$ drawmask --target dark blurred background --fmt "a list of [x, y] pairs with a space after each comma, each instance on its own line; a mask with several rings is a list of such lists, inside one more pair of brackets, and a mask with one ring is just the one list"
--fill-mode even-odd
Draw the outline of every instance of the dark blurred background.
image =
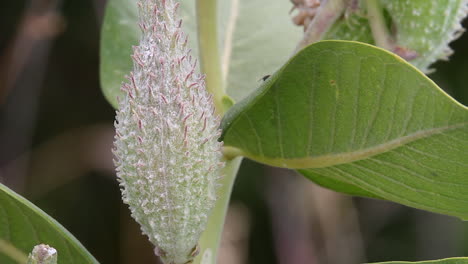
[[[2, 0], [0, 4], [0, 181], [32, 201], [60, 222], [78, 238], [102, 264], [158, 263], [149, 244], [129, 215], [128, 209], [122, 204], [113, 169], [111, 153], [114, 111], [101, 94], [99, 82], [99, 36], [106, 0], [101, 0]], [[454, 218], [430, 213], [382, 201], [350, 197], [325, 190], [289, 171], [269, 168], [246, 160], [242, 166], [236, 183], [225, 229], [219, 263], [226, 264], [252, 263], [256, 264], [349, 263], [394, 260], [419, 260], [468, 255], [468, 224]], [[465, 105], [468, 101], [468, 33], [451, 45], [456, 51], [449, 62], [439, 62], [434, 66], [437, 70], [431, 77], [444, 89]]]

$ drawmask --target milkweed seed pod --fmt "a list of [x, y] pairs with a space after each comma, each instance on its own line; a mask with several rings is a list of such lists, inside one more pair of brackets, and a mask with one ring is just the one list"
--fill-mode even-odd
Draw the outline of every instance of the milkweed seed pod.
[[428, 73], [433, 70], [428, 67], [438, 60], [448, 60], [448, 58], [453, 52], [449, 45], [449, 43], [460, 37], [464, 31], [461, 22], [468, 14], [468, 0], [441, 0], [435, 1], [413, 0], [400, 0], [396, 1], [390, 0], [382, 0], [382, 6], [390, 13], [392, 20], [392, 28], [395, 33], [395, 37], [398, 45], [416, 51], [419, 56], [410, 62], [424, 72]]
[[[448, 44], [462, 35], [464, 31], [460, 22], [468, 16], [468, 0], [440, 0], [436, 1], [418, 0], [379, 0], [380, 4], [386, 17], [392, 41], [395, 47], [391, 50], [404, 58], [423, 72], [428, 73], [433, 70], [429, 66], [438, 60], [446, 60], [453, 52]], [[375, 44], [368, 18], [365, 14], [365, 1], [347, 0], [347, 9], [343, 19], [337, 20], [334, 26], [325, 34], [324, 39], [337, 39], [358, 41]], [[304, 3], [316, 1], [314, 0], [291, 0], [300, 12], [293, 19], [301, 22], [296, 24], [301, 25], [307, 16], [310, 20], [317, 16], [318, 9], [311, 18], [305, 10]], [[326, 2], [321, 0], [321, 4]]]
[[114, 154], [117, 173], [122, 191], [123, 201], [128, 204], [132, 215], [141, 226], [143, 232], [155, 246], [155, 253], [160, 256], [164, 263], [178, 264], [189, 263], [197, 252], [197, 242], [206, 225], [208, 216], [215, 203], [217, 184], [223, 164], [221, 160], [221, 143], [217, 141], [220, 134], [219, 125], [220, 119], [216, 116], [212, 98], [205, 89], [204, 77], [196, 73], [196, 60], [190, 56], [190, 50], [187, 46], [187, 38], [181, 30], [181, 20], [177, 19], [178, 2], [170, 0], [143, 0], [139, 2], [140, 26], [142, 33], [140, 43], [134, 50], [133, 57], [134, 67], [128, 78], [128, 82], [121, 85], [127, 96], [120, 99], [115, 124], [116, 130]]

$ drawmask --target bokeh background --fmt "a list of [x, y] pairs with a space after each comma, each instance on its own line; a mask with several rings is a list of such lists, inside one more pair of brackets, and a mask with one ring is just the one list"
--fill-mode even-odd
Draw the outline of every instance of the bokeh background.
[[[78, 238], [102, 264], [158, 263], [149, 244], [129, 215], [128, 209], [122, 204], [112, 162], [112, 147], [114, 110], [105, 100], [100, 90], [99, 77], [99, 47], [100, 29], [106, 4], [106, 0], [1, 0], [0, 5], [0, 181], [32, 201], [60, 222]], [[289, 171], [270, 168], [245, 160], [235, 184], [225, 229], [219, 263], [224, 264], [291, 264], [354, 263], [393, 260], [419, 260], [468, 255], [468, 224], [458, 219], [417, 210], [388, 202], [344, 196], [321, 188]], [[465, 105], [468, 101], [468, 33], [452, 44], [455, 53], [449, 62], [439, 62], [434, 66], [437, 70], [431, 77], [444, 89]]]

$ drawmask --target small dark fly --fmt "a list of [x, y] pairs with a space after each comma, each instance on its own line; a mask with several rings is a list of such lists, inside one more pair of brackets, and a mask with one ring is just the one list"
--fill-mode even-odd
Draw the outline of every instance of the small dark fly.
[[260, 79], [259, 80], [267, 81], [266, 80], [272, 75], [266, 75], [264, 76]]

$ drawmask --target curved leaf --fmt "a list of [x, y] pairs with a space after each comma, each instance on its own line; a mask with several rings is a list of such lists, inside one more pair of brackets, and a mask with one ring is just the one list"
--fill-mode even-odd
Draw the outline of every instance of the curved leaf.
[[[242, 99], [252, 91], [252, 84], [258, 81], [261, 77], [278, 69], [291, 53], [296, 43], [301, 37], [301, 29], [293, 27], [288, 14], [291, 4], [285, 0], [274, 4], [267, 0], [219, 0], [219, 48], [222, 59], [223, 71], [228, 93], [236, 100]], [[110, 0], [107, 6], [102, 31], [100, 54], [101, 58], [100, 73], [103, 92], [108, 101], [115, 107], [117, 106], [117, 97], [121, 96], [120, 87], [125, 75], [129, 74], [132, 68], [132, 61], [130, 57], [132, 50], [132, 45], [137, 45], [140, 34], [136, 4], [136, 0]], [[183, 21], [184, 32], [189, 36], [189, 44], [192, 48], [192, 55], [197, 57], [197, 43], [195, 9], [195, 1], [181, 1], [180, 11]]]
[[328, 174], [325, 178], [323, 175], [313, 172], [315, 171], [304, 169], [299, 169], [297, 171], [315, 183], [325, 188], [331, 189], [335, 191], [350, 195], [357, 196], [372, 198], [382, 199], [382, 198], [358, 186], [346, 181], [344, 178], [333, 174]]
[[[82, 246], [80, 242], [61, 225], [33, 204], [17, 194], [10, 190], [4, 185], [0, 184], [0, 239], [8, 242], [26, 255], [32, 250], [34, 246], [42, 243], [47, 244], [57, 249], [59, 256], [59, 263], [93, 264], [98, 263], [92, 255]], [[3, 264], [18, 263], [10, 259], [0, 253], [0, 262]]]
[[[468, 194], [466, 190], [468, 183], [468, 109], [452, 99], [420, 72], [394, 54], [367, 44], [344, 41], [325, 41], [311, 45], [302, 51], [271, 77], [251, 96], [233, 107], [226, 115], [222, 123], [223, 133], [222, 138], [226, 146], [237, 148], [240, 154], [260, 162], [275, 166], [299, 169], [306, 176], [317, 179], [318, 175], [329, 178], [327, 187], [353, 194], [382, 198], [419, 208], [461, 217], [468, 218]], [[335, 182], [341, 182], [341, 187], [334, 188]]]
[[132, 61], [130, 57], [132, 53], [132, 46], [137, 45], [139, 37], [139, 31], [137, 21], [137, 10], [136, 1], [128, 0], [114, 0], [108, 2], [105, 14], [101, 33], [100, 54], [100, 78], [101, 86], [104, 96], [115, 109], [117, 106], [117, 97], [123, 98], [123, 94], [120, 90], [121, 85], [124, 80], [124, 76], [128, 74], [132, 68]]

